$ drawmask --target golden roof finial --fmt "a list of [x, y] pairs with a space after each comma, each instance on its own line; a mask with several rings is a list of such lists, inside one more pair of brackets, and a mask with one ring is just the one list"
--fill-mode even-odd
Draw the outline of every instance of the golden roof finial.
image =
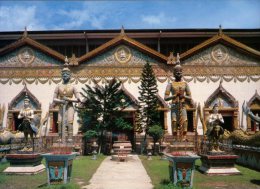
[[180, 64], [180, 58], [179, 53], [177, 53], [176, 62], [176, 64]]
[[68, 56], [65, 56], [65, 60], [63, 61], [65, 61], [64, 65], [65, 67], [69, 65], [69, 61], [67, 57]]
[[220, 37], [222, 34], [222, 27], [223, 26], [219, 25], [219, 29], [218, 34]]
[[28, 36], [27, 27], [25, 25], [24, 33], [23, 34], [23, 38], [29, 37]]
[[120, 35], [125, 35], [124, 26], [122, 25], [120, 33]]
[[70, 72], [69, 65], [69, 61], [66, 55], [65, 58], [64, 63], [65, 61], [64, 66], [61, 72]]

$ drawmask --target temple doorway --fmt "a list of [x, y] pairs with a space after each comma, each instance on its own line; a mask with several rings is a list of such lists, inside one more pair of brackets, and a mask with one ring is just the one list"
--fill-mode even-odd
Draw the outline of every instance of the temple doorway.
[[132, 126], [132, 129], [130, 130], [126, 130], [114, 129], [112, 133], [112, 143], [113, 145], [114, 141], [130, 141], [133, 147], [134, 143], [134, 112], [124, 112], [122, 118], [123, 116], [124, 121], [126, 122]]
[[41, 105], [37, 98], [29, 91], [26, 85], [24, 87], [17, 96], [16, 95], [8, 105], [7, 124], [8, 129], [12, 131], [16, 131], [18, 130], [18, 126], [21, 124], [23, 119], [18, 119], [18, 116], [21, 109], [23, 109], [24, 101], [26, 95], [30, 102], [30, 107], [34, 112], [34, 116], [39, 116], [37, 117], [41, 118]]
[[205, 103], [204, 110], [204, 116], [206, 121], [211, 113], [212, 115], [212, 109], [215, 104], [217, 104], [219, 108], [219, 112], [222, 116], [224, 120], [224, 124], [221, 125], [223, 128], [229, 131], [233, 131], [238, 128], [238, 117], [239, 113], [238, 108], [238, 101], [223, 87], [221, 83], [220, 83], [219, 87], [211, 94]]
[[[257, 91], [256, 91], [252, 98], [251, 98], [247, 104], [247, 105], [250, 109], [253, 114], [256, 115], [260, 116], [260, 97]], [[258, 123], [253, 122], [249, 116], [247, 116], [247, 130], [253, 132], [259, 131], [260, 127]]]

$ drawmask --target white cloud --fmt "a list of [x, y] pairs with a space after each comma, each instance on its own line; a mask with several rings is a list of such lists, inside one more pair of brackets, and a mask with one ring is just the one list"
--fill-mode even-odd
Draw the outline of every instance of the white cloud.
[[144, 16], [142, 17], [142, 21], [147, 23], [150, 24], [160, 24], [161, 22], [161, 16], [160, 15], [158, 16], [150, 15], [148, 16]]
[[89, 24], [92, 28], [101, 29], [103, 29], [105, 26], [107, 18], [108, 18], [104, 12], [108, 12], [102, 10], [107, 8], [106, 7], [98, 6], [95, 4], [91, 2], [85, 2], [82, 7], [81, 9], [67, 10], [69, 11], [63, 10], [56, 12], [60, 15], [63, 15], [66, 19], [64, 23], [62, 23], [62, 27], [69, 29], [79, 28], [85, 26]]
[[23, 30], [26, 25], [28, 30], [44, 30], [45, 28], [36, 18], [36, 12], [37, 14], [36, 7], [34, 6], [4, 6], [0, 7], [0, 30], [3, 31], [8, 31]]
[[151, 25], [158, 27], [167, 25], [172, 24], [178, 20], [174, 17], [169, 17], [165, 16], [165, 14], [163, 13], [161, 13], [157, 15], [142, 15], [141, 17], [142, 21], [146, 24]]

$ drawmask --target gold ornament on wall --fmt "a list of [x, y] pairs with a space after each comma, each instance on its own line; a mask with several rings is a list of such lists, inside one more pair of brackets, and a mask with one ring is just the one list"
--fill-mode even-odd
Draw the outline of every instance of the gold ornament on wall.
[[214, 61], [220, 63], [224, 62], [227, 59], [228, 55], [227, 50], [224, 46], [219, 45], [215, 46], [212, 50], [211, 55]]
[[19, 60], [22, 64], [27, 65], [29, 65], [34, 61], [35, 57], [33, 50], [31, 48], [25, 47], [26, 48], [21, 48], [23, 49], [19, 50], [18, 55]]
[[127, 63], [129, 60], [130, 62], [130, 60], [132, 56], [131, 51], [128, 47], [124, 46], [119, 46], [116, 50], [114, 54], [116, 60], [120, 63]]

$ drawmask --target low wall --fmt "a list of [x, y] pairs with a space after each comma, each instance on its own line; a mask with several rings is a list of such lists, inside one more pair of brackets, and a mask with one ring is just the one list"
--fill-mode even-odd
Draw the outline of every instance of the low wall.
[[244, 166], [251, 167], [249, 168], [255, 169], [259, 171], [260, 171], [260, 148], [258, 147], [253, 147], [238, 145], [233, 145], [233, 150], [235, 154], [239, 156], [236, 163], [240, 164]]

